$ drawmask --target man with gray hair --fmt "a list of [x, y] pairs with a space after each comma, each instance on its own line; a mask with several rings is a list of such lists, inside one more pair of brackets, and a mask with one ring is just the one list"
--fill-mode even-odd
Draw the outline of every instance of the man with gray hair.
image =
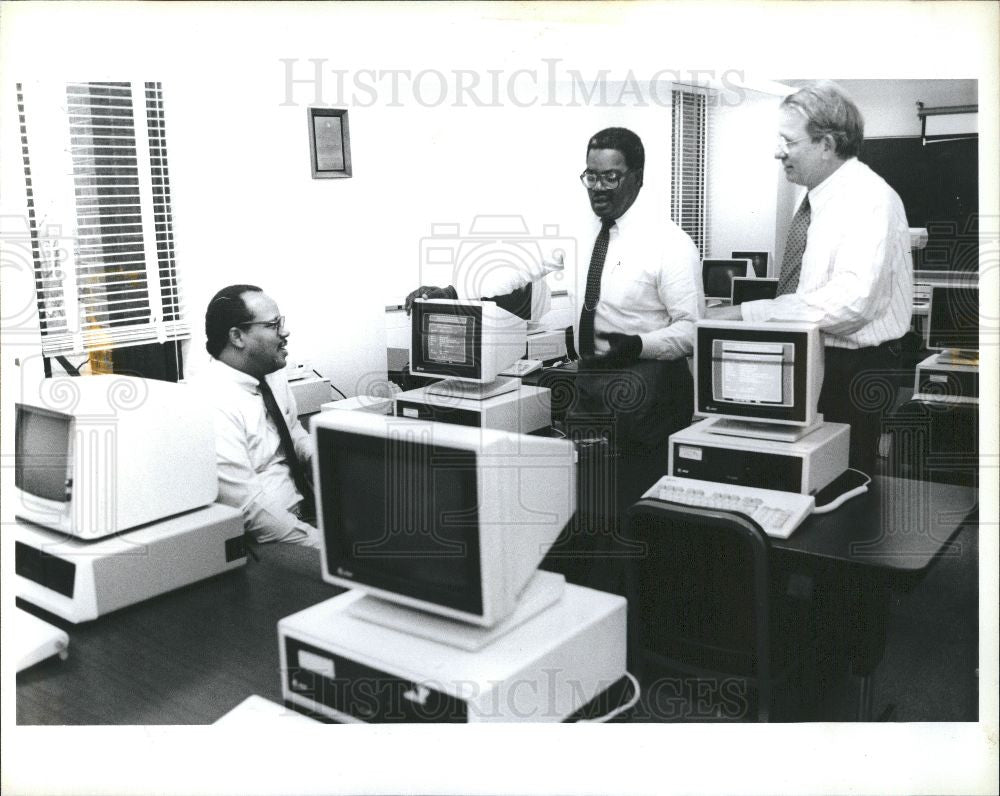
[[825, 343], [825, 374], [818, 407], [825, 420], [848, 423], [851, 427], [851, 465], [871, 474], [875, 463], [884, 407], [871, 407], [870, 388], [898, 366], [902, 337], [909, 328], [912, 310], [913, 276], [909, 229], [903, 204], [894, 190], [858, 158], [865, 134], [861, 112], [839, 86], [827, 80], [807, 84], [784, 100], [779, 111], [778, 137], [774, 157], [781, 161], [787, 180], [807, 189], [793, 217], [782, 261], [777, 298], [707, 310], [708, 318], [743, 319], [752, 322], [799, 321], [819, 324]]

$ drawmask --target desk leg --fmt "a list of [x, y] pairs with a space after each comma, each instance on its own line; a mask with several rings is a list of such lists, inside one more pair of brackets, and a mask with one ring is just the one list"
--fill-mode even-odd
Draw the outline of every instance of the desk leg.
[[856, 567], [851, 577], [850, 629], [851, 670], [853, 675], [860, 677], [860, 688], [857, 715], [859, 721], [871, 721], [873, 713], [873, 693], [872, 676], [884, 656], [889, 605], [890, 589], [878, 573], [867, 567]]

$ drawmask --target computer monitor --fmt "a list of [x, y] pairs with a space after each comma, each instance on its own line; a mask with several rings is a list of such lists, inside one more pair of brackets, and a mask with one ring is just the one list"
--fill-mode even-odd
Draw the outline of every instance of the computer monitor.
[[704, 293], [707, 300], [730, 300], [732, 291], [732, 281], [734, 277], [742, 277], [750, 275], [751, 267], [749, 259], [705, 259], [702, 263]]
[[312, 424], [316, 449], [314, 473], [318, 499], [318, 519], [323, 538], [322, 571], [324, 580], [342, 587], [356, 588], [393, 605], [417, 609], [413, 632], [422, 635], [433, 633], [434, 617], [446, 618], [445, 625], [467, 628], [495, 628], [517, 612], [533, 580], [558, 577], [535, 570], [575, 512], [576, 479], [574, 446], [567, 440], [355, 412], [321, 414]]
[[766, 251], [733, 251], [730, 256], [735, 259], [746, 259], [750, 260], [754, 273], [747, 276], [755, 275], [761, 278], [767, 277], [770, 257], [770, 252]]
[[933, 286], [931, 290], [927, 326], [927, 348], [944, 351], [942, 358], [946, 361], [978, 361], [979, 303], [979, 287]]
[[413, 303], [411, 318], [410, 368], [412, 373], [423, 376], [441, 376], [447, 381], [427, 388], [432, 392], [453, 394], [476, 398], [485, 398], [518, 388], [518, 380], [498, 378], [500, 373], [524, 355], [527, 336], [526, 320], [502, 309], [490, 301], [452, 300], [442, 299], [418, 300]]
[[769, 278], [745, 277], [735, 277], [732, 282], [732, 305], [737, 306], [746, 301], [751, 301], [775, 298], [777, 293], [778, 280]]
[[37, 395], [17, 403], [14, 427], [16, 515], [24, 520], [83, 539], [101, 538], [213, 503], [218, 491], [214, 431], [210, 415], [189, 386], [119, 375], [45, 379]]
[[767, 436], [767, 429], [798, 427], [797, 436], [812, 430], [821, 419], [816, 409], [823, 378], [824, 350], [820, 332], [815, 324], [778, 322], [755, 324], [738, 321], [698, 321], [696, 329], [694, 369], [696, 412], [699, 416], [720, 418], [712, 429], [721, 433], [737, 433], [748, 430], [755, 436]]

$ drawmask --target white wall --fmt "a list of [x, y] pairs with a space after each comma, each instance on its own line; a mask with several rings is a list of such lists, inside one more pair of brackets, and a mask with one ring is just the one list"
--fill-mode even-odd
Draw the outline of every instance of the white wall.
[[710, 256], [726, 258], [735, 250], [756, 251], [766, 250], [772, 253], [772, 271], [775, 251], [776, 189], [780, 169], [773, 157], [777, 109], [782, 97], [748, 90], [738, 104], [719, 107], [716, 114], [709, 168], [708, 191], [710, 230]]

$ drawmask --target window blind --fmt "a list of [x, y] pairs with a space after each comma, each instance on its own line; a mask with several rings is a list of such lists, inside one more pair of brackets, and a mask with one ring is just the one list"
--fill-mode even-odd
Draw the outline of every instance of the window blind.
[[[53, 356], [175, 340], [190, 336], [184, 315], [175, 262], [162, 86], [154, 82], [89, 82], [65, 84], [63, 94], [18, 84], [18, 107], [43, 355]], [[39, 180], [31, 169], [44, 161], [47, 178]], [[53, 243], [52, 228], [62, 233]]]
[[711, 115], [710, 111], [711, 99], [705, 91], [687, 87], [672, 89], [671, 219], [687, 232], [698, 248], [703, 259], [709, 250], [709, 228], [706, 198], [709, 142]]

